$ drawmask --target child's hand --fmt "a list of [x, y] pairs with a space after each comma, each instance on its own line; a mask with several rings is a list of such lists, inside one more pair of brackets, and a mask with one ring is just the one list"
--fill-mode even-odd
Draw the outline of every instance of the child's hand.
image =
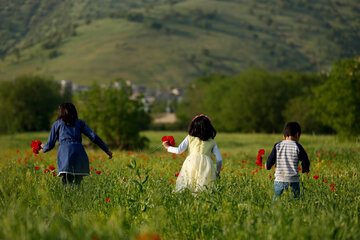
[[167, 141], [165, 141], [161, 144], [163, 144], [164, 148], [168, 149], [170, 146], [169, 142]]
[[113, 155], [112, 157], [112, 153], [113, 152], [109, 151], [107, 153], [109, 157], [109, 159], [112, 159]]

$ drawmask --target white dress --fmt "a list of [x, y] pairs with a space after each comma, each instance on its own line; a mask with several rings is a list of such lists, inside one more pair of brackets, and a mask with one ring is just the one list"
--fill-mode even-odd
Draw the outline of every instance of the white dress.
[[215, 140], [211, 139], [204, 141], [201, 140], [197, 137], [189, 136], [180, 144], [179, 148], [173, 147], [169, 147], [168, 150], [170, 152], [179, 154], [185, 150], [188, 146], [189, 150], [189, 154], [185, 160], [182, 167], [177, 179], [175, 188], [175, 192], [181, 191], [187, 188], [194, 192], [200, 191], [213, 188], [216, 177], [215, 167], [211, 158], [211, 154], [214, 153], [217, 159], [217, 171], [220, 172], [221, 171], [222, 159], [217, 147]]

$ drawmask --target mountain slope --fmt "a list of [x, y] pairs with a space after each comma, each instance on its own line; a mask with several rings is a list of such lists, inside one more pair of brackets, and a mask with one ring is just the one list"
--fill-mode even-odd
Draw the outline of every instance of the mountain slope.
[[[187, 86], [194, 78], [208, 74], [223, 74], [232, 75], [252, 66], [257, 66], [272, 71], [288, 70], [301, 71], [320, 71], [328, 69], [332, 62], [337, 59], [359, 55], [360, 47], [360, 3], [347, 1], [338, 1], [320, 0], [316, 1], [304, 0], [291, 1], [281, 0], [264, 1], [238, 0], [217, 1], [213, 0], [157, 1], [122, 1], [108, 0], [101, 3], [92, 0], [76, 1], [38, 1], [38, 8], [23, 15], [22, 31], [16, 33], [16, 38], [1, 36], [3, 59], [0, 63], [0, 79], [3, 80], [22, 73], [31, 73], [52, 75], [57, 79], [67, 79], [82, 84], [89, 84], [93, 81], [108, 82], [118, 77], [153, 86]], [[1, 10], [0, 20], [10, 20], [4, 18]]]

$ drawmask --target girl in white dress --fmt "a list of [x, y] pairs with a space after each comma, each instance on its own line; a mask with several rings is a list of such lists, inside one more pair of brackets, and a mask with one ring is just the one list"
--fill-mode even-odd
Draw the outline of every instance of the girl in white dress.
[[[181, 191], [187, 188], [194, 192], [213, 188], [216, 177], [220, 178], [220, 174], [222, 165], [222, 158], [215, 141], [216, 131], [212, 125], [210, 118], [202, 114], [196, 116], [189, 125], [188, 132], [189, 134], [178, 147], [171, 147], [167, 141], [163, 142], [164, 147], [171, 153], [180, 154], [189, 148], [189, 154], [185, 160], [176, 182], [175, 192]], [[212, 153], [215, 155], [217, 163], [216, 171], [211, 157]]]

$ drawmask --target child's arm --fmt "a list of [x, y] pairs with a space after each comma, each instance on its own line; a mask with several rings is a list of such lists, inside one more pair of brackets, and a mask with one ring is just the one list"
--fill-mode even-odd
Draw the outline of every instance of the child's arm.
[[179, 154], [183, 153], [187, 148], [189, 143], [188, 136], [187, 136], [178, 147], [173, 147], [171, 146], [166, 142], [163, 143], [164, 147], [166, 148], [168, 152], [172, 153]]
[[308, 156], [306, 152], [302, 146], [301, 144], [297, 143], [297, 145], [299, 149], [299, 160], [301, 161], [302, 169], [302, 173], [305, 173], [310, 171], [310, 162]]
[[222, 165], [222, 157], [218, 149], [218, 147], [216, 143], [215, 144], [212, 150], [212, 151], [216, 158], [217, 164], [217, 175], [219, 175], [221, 171]]
[[53, 149], [55, 145], [56, 141], [58, 138], [58, 134], [57, 130], [58, 126], [57, 122], [55, 122], [52, 127], [51, 131], [46, 144], [41, 146], [44, 153]]
[[94, 143], [98, 145], [103, 151], [109, 155], [109, 159], [113, 158], [112, 157], [112, 152], [108, 149], [107, 145], [103, 142], [101, 138], [94, 133], [85, 123], [86, 122], [83, 122], [84, 126], [83, 124], [82, 133], [83, 133]]
[[266, 169], [269, 170], [273, 167], [272, 166], [276, 163], [276, 144], [275, 144], [272, 151], [269, 156], [266, 162]]

